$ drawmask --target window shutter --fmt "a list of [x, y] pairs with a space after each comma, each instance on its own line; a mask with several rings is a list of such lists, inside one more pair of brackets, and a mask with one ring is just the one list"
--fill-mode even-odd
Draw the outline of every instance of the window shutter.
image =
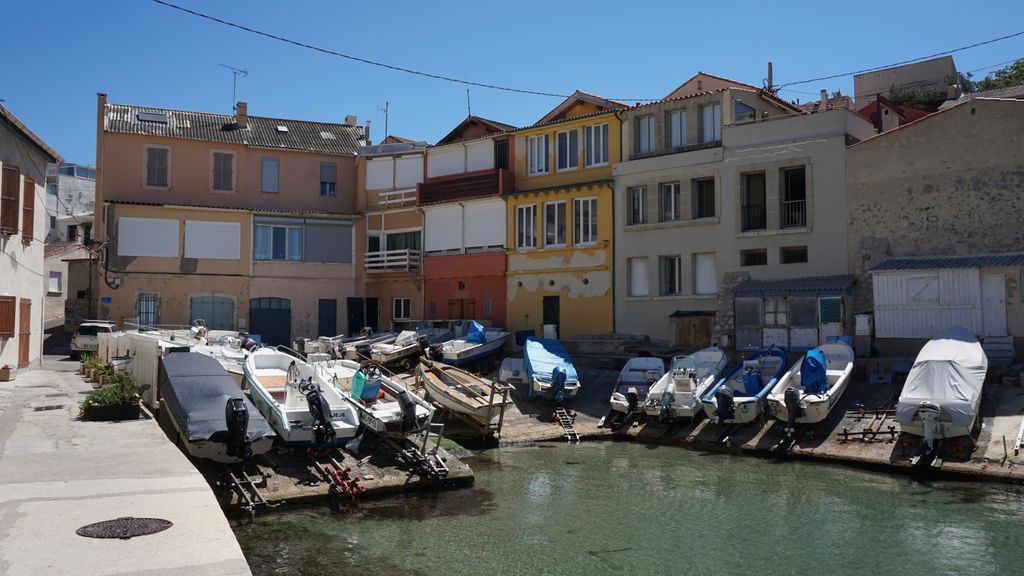
[[157, 158], [159, 149], [153, 148], [146, 148], [146, 155], [147, 156], [146, 163], [146, 186], [158, 186], [157, 167]]
[[16, 298], [12, 296], [0, 296], [0, 339], [10, 338], [14, 336]]
[[24, 180], [23, 193], [22, 233], [22, 241], [28, 243], [34, 238], [34, 215], [35, 193], [35, 184], [34, 179], [26, 177]]
[[336, 182], [337, 164], [333, 163], [321, 162], [320, 167], [320, 176], [321, 182]]
[[155, 169], [156, 185], [165, 187], [169, 186], [169, 176], [168, 172], [169, 168], [169, 150], [161, 148], [155, 149], [156, 154]]
[[19, 185], [20, 181], [20, 171], [17, 166], [9, 165], [4, 165], [0, 185], [0, 233], [7, 234], [14, 234], [17, 230]]

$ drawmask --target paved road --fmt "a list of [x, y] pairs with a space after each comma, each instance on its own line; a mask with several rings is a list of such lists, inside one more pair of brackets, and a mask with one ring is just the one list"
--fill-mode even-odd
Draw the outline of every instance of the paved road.
[[[22, 372], [14, 382], [0, 382], [0, 574], [7, 576], [144, 574], [150, 576], [186, 574], [198, 576], [251, 575], [237, 542], [206, 481], [152, 420], [116, 423], [81, 422], [77, 419], [78, 403], [91, 388], [72, 372], [78, 364], [47, 356], [43, 368]], [[158, 534], [125, 540], [84, 538], [74, 533], [79, 526], [124, 516], [164, 518], [174, 523], [171, 528]]]

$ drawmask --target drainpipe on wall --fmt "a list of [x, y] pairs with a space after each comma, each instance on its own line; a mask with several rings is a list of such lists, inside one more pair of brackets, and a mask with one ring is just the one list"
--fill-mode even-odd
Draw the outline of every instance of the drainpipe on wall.
[[[616, 307], [617, 303], [616, 294], [616, 279], [615, 275], [616, 255], [615, 229], [616, 225], [614, 216], [616, 211], [615, 201], [616, 193], [616, 187], [614, 181], [614, 172], [613, 179], [611, 201], [612, 223], [611, 235], [612, 255], [610, 262], [612, 309], [613, 321], [612, 332], [617, 334], [617, 318]], [[619, 162], [622, 162], [625, 145], [624, 132], [623, 128], [624, 120], [620, 110], [617, 110], [613, 113], [618, 120], [620, 125], [620, 139]]]

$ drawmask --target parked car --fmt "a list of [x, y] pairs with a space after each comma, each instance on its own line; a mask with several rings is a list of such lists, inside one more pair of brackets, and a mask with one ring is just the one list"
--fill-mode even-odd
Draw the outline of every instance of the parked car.
[[97, 334], [101, 332], [109, 333], [116, 330], [116, 326], [112, 321], [96, 320], [83, 320], [71, 339], [70, 349], [72, 357], [76, 357], [83, 352], [96, 352], [98, 348]]

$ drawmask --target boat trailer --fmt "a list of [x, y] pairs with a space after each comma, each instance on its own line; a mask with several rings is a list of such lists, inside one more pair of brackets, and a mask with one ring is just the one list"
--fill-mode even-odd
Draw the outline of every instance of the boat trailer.
[[[872, 411], [865, 427], [859, 431], [852, 431], [847, 427], [843, 427], [839, 434], [840, 440], [846, 442], [852, 439], [859, 439], [864, 442], [873, 442], [883, 440], [887, 442], [894, 442], [899, 433], [895, 424], [886, 424], [886, 421], [895, 417], [896, 411], [882, 409]], [[862, 407], [854, 412], [856, 421], [861, 421], [869, 416], [869, 412]]]
[[342, 497], [353, 500], [366, 489], [359, 484], [360, 478], [351, 474], [351, 467], [345, 466], [338, 460], [339, 452], [335, 447], [323, 450], [317, 450], [310, 448], [308, 452], [314, 467], [320, 473], [324, 480], [330, 483], [330, 494], [335, 497]]
[[254, 479], [245, 469], [245, 463], [240, 464], [226, 464], [223, 472], [220, 476], [217, 483], [218, 487], [232, 491], [238, 495], [240, 508], [249, 513], [250, 517], [254, 516], [257, 507], [275, 508], [284, 502], [269, 503], [260, 491], [258, 485], [266, 480], [266, 476], [261, 472], [258, 479]]
[[579, 443], [581, 439], [574, 428], [575, 413], [570, 414], [563, 406], [556, 406], [553, 412], [553, 416], [563, 429], [568, 443]]
[[[442, 423], [430, 423], [429, 428], [424, 431], [422, 443], [418, 445], [409, 438], [396, 439], [388, 437], [381, 438], [385, 445], [393, 450], [400, 461], [409, 465], [422, 476], [439, 479], [447, 477], [449, 470], [446, 463], [438, 454], [444, 426]], [[433, 434], [435, 441], [433, 446], [428, 449], [428, 444]]]

